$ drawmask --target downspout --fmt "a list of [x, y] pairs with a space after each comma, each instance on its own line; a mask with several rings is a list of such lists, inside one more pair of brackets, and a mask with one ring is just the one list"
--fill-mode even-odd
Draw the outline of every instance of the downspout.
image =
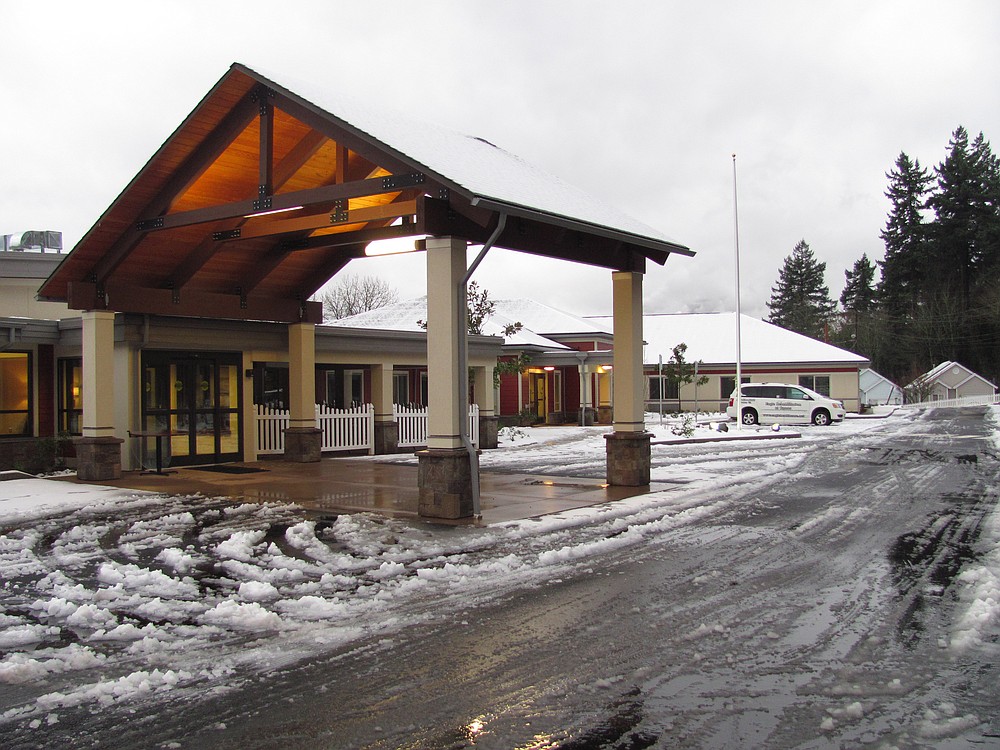
[[481, 518], [481, 512], [478, 453], [471, 441], [469, 430], [468, 331], [467, 283], [486, 255], [499, 238], [505, 228], [507, 215], [500, 211], [497, 226], [459, 283], [456, 291], [458, 298], [458, 330], [459, 376], [460, 392], [459, 396], [461, 413], [460, 418], [460, 439], [469, 456], [472, 483], [473, 513], [476, 518]]

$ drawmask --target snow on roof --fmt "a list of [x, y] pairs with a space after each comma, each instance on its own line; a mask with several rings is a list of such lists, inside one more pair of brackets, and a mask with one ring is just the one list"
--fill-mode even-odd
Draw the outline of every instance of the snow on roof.
[[369, 102], [346, 97], [313, 80], [296, 80], [281, 73], [273, 75], [262, 68], [241, 66], [274, 83], [284, 82], [290, 85], [289, 91], [428, 169], [458, 184], [475, 196], [535, 210], [684, 247], [661, 233], [604, 202], [524, 161], [515, 155], [481, 138], [467, 135], [422, 121], [405, 114], [383, 109]]
[[[701, 361], [706, 364], [722, 364], [735, 363], [735, 340], [736, 336], [735, 313], [705, 313], [701, 314], [646, 314], [643, 318], [644, 358], [646, 363], [655, 362], [660, 354], [667, 360], [674, 346], [683, 342], [688, 346], [685, 356], [687, 362]], [[867, 365], [867, 358], [746, 315], [741, 315], [741, 362], [745, 364], [796, 363], [816, 362]], [[609, 326], [614, 319], [609, 316], [593, 318], [599, 322]]]
[[[926, 383], [931, 383], [936, 381], [952, 368], [958, 368], [968, 375], [960, 384], [963, 384], [973, 379], [978, 379], [982, 381], [986, 384], [996, 389], [996, 385], [989, 381], [985, 378], [962, 364], [954, 361], [945, 361], [930, 370], [918, 379]], [[908, 387], [913, 385], [918, 381], [914, 380]], [[958, 387], [959, 384], [953, 384], [952, 387]]]
[[542, 335], [576, 335], [583, 334], [610, 335], [612, 330], [599, 321], [578, 316], [530, 299], [521, 298], [509, 300], [499, 300], [495, 302], [497, 313], [511, 320], [520, 322], [526, 327]]
[[[424, 330], [417, 322], [427, 320], [427, 296], [410, 299], [324, 324], [330, 326], [382, 330], [419, 331]], [[565, 350], [569, 347], [540, 335], [525, 323], [498, 310], [483, 323], [483, 335], [504, 337], [504, 345], [523, 348], [536, 348], [544, 350]], [[522, 322], [524, 328], [509, 336], [505, 335], [504, 330], [506, 326], [516, 322]]]

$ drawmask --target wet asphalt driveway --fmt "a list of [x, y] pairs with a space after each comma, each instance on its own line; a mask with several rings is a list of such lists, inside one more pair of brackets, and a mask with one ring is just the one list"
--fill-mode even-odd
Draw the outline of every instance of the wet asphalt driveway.
[[[626, 527], [593, 525], [573, 531], [595, 549], [546, 579], [505, 587], [502, 571], [486, 563], [475, 568], [487, 597], [453, 599], [444, 594], [422, 603], [423, 616], [398, 629], [256, 677], [220, 695], [64, 715], [58, 726], [36, 738], [18, 730], [13, 747], [51, 746], [66, 741], [78, 747], [331, 748], [681, 748], [1000, 747], [1000, 652], [995, 625], [962, 629], [970, 591], [960, 576], [980, 563], [998, 541], [986, 527], [997, 503], [1000, 468], [990, 425], [981, 409], [935, 411], [816, 447], [781, 441], [730, 455], [696, 445], [654, 454], [654, 460], [683, 461], [689, 468], [703, 462], [728, 480], [703, 483], [703, 508], [686, 523], [666, 525], [655, 518], [636, 518]], [[473, 553], [481, 560], [537, 552], [546, 542], [526, 536], [501, 548], [485, 548]], [[611, 539], [646, 524], [639, 542], [612, 546]], [[787, 462], [788, 451], [803, 451], [799, 461]]]

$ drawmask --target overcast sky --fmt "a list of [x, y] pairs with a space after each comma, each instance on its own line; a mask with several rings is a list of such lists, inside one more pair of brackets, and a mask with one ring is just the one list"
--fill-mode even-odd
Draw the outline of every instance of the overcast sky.
[[[859, 2], [634, 2], [452, 1], [356, 3], [324, 2], [5, 2], [0, 9], [0, 92], [5, 110], [0, 122], [0, 234], [33, 229], [62, 230], [68, 247], [75, 244], [233, 61], [309, 79], [490, 141], [611, 203], [696, 251], [696, 258], [672, 256], [663, 267], [651, 265], [645, 279], [645, 308], [650, 312], [734, 310], [733, 152], [737, 154], [739, 221], [743, 311], [761, 317], [784, 259], [801, 238], [827, 266], [827, 282], [835, 299], [843, 288], [844, 273], [862, 253], [882, 259], [880, 232], [886, 219], [885, 175], [902, 149], [928, 167], [941, 163], [956, 125], [1000, 139], [1000, 3], [990, 0]], [[611, 303], [610, 272], [495, 250], [474, 276], [495, 298], [532, 297], [579, 314], [608, 314]], [[346, 272], [381, 275], [407, 298], [426, 292], [422, 255], [354, 261]]]

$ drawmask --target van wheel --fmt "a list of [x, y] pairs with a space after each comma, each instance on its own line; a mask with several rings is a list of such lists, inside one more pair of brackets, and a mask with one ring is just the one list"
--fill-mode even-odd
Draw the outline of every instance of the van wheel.
[[820, 409], [813, 413], [812, 420], [813, 424], [819, 426], [828, 426], [831, 422], [830, 413], [823, 409]]
[[756, 411], [751, 408], [745, 408], [742, 413], [742, 423], [745, 425], [754, 425], [758, 423], [758, 416]]

